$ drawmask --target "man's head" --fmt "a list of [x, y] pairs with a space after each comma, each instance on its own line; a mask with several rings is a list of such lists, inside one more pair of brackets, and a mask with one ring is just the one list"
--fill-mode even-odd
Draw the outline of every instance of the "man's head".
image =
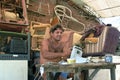
[[64, 30], [61, 25], [58, 24], [54, 26], [50, 29], [50, 34], [53, 39], [57, 41], [60, 41], [61, 39], [62, 34]]

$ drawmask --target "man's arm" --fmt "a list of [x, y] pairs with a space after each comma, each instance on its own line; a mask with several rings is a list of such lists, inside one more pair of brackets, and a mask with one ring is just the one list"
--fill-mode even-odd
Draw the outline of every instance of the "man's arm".
[[70, 57], [72, 46], [69, 42], [65, 42], [67, 43], [63, 43], [65, 44], [64, 47], [63, 52], [64, 56], [63, 57], [65, 61], [68, 57]]

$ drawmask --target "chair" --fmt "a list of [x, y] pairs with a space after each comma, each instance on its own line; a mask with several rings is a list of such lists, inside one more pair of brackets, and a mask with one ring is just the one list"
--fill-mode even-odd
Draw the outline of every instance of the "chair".
[[[61, 25], [65, 27], [63, 28], [68, 28], [69, 26], [69, 30], [71, 28], [73, 27], [71, 27], [74, 22], [75, 25], [76, 23], [78, 27], [79, 26], [81, 29], [80, 30], [82, 31], [78, 31], [79, 33], [82, 32], [80, 33], [84, 32], [85, 28], [85, 24], [81, 22], [72, 16], [72, 11], [67, 7], [62, 5], [59, 5], [55, 6], [54, 10], [57, 17], [58, 18]], [[72, 28], [71, 30], [73, 30]], [[71, 23], [72, 23], [72, 24], [71, 25]], [[74, 25], [73, 26], [74, 28]]]
[[[102, 32], [98, 38], [97, 36], [97, 41], [95, 43], [89, 42], [91, 43], [87, 42], [89, 43], [85, 43], [85, 47], [83, 56], [104, 56], [106, 54], [114, 54], [117, 46], [120, 34], [120, 33], [117, 29], [113, 27], [109, 27], [105, 26], [103, 31]], [[85, 38], [88, 39], [90, 38]]]

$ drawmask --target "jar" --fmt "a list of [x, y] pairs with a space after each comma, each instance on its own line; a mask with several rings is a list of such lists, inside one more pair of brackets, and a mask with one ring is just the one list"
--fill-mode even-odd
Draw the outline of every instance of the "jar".
[[107, 62], [111, 63], [112, 61], [112, 55], [106, 55], [105, 58], [105, 62]]

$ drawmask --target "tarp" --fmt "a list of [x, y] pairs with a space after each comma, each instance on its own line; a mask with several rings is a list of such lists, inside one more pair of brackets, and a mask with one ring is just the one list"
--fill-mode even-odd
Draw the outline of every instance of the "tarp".
[[98, 14], [103, 18], [106, 18], [111, 17], [120, 16], [120, 0], [81, 0], [84, 2], [94, 10], [96, 10], [94, 11]]

